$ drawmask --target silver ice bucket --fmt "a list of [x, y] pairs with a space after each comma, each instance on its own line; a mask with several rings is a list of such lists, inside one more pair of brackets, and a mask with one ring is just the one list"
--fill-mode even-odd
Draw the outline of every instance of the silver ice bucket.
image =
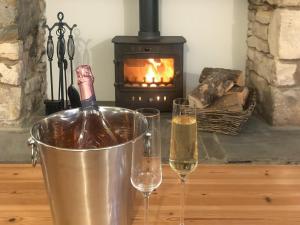
[[[119, 129], [118, 132], [124, 132], [128, 136], [124, 143], [106, 148], [92, 149], [75, 149], [61, 148], [54, 146], [50, 136], [56, 132], [53, 125], [58, 117], [61, 121], [71, 116], [76, 116], [79, 109], [73, 109], [55, 113], [33, 125], [29, 142], [32, 147], [32, 161], [34, 166], [40, 159], [40, 161], [47, 190], [53, 218], [55, 225], [128, 225], [132, 223], [132, 210], [133, 204], [132, 197], [133, 191], [130, 182], [131, 160], [133, 143], [143, 143], [145, 134], [147, 127], [147, 121], [144, 116], [131, 110], [114, 107], [100, 107], [105, 117], [111, 125], [112, 129]], [[133, 132], [134, 124], [138, 121], [139, 127]]]

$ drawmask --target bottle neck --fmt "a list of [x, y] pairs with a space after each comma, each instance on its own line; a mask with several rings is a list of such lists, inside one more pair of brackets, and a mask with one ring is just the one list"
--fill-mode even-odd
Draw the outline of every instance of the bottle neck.
[[83, 110], [86, 109], [97, 109], [98, 107], [97, 108], [96, 98], [93, 87], [93, 84], [89, 84], [83, 83], [80, 86], [79, 84], [81, 99], [81, 106]]
[[83, 110], [86, 109], [98, 109], [97, 102], [96, 104], [96, 99], [95, 95], [92, 95], [91, 97], [87, 99], [81, 100], [81, 106]]
[[81, 65], [76, 69], [78, 85], [80, 90], [80, 97], [81, 101], [82, 109], [98, 109], [96, 102], [96, 98], [95, 96], [93, 83], [94, 79], [91, 69], [89, 65]]

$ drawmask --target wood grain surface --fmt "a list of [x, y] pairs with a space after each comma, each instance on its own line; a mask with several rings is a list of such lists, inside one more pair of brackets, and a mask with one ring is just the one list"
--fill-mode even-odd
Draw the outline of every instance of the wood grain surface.
[[[199, 165], [197, 169], [189, 178], [186, 192], [185, 225], [284, 225], [300, 225], [300, 166], [234, 165]], [[52, 225], [52, 221], [46, 193], [44, 187], [40, 167], [34, 168], [29, 165], [16, 165], [0, 164], [0, 225]], [[163, 183], [150, 197], [150, 224], [161, 225], [179, 225], [179, 182], [175, 174], [168, 166], [164, 166]], [[137, 206], [134, 215], [134, 225], [143, 225], [143, 209], [141, 195], [137, 193]]]

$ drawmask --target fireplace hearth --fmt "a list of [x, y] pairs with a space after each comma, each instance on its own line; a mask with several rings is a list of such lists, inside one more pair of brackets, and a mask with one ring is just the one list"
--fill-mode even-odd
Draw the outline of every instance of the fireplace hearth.
[[186, 41], [184, 37], [180, 36], [161, 36], [158, 27], [158, 0], [140, 0], [140, 30], [138, 36], [117, 36], [112, 39], [115, 49], [115, 56], [114, 60], [115, 68], [115, 98], [117, 106], [134, 109], [144, 107], [154, 107], [164, 111], [170, 111], [172, 106], [172, 100], [183, 96], [183, 46]]

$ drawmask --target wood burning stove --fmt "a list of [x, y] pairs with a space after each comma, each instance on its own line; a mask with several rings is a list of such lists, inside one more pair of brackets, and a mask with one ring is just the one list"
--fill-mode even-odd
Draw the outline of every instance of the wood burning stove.
[[112, 41], [115, 46], [115, 97], [117, 106], [125, 107], [134, 109], [144, 107], [154, 107], [164, 111], [170, 111], [172, 106], [172, 100], [183, 96], [183, 45], [186, 41], [182, 36], [161, 36], [158, 27], [158, 0], [140, 0], [140, 30], [138, 36], [115, 36]]

